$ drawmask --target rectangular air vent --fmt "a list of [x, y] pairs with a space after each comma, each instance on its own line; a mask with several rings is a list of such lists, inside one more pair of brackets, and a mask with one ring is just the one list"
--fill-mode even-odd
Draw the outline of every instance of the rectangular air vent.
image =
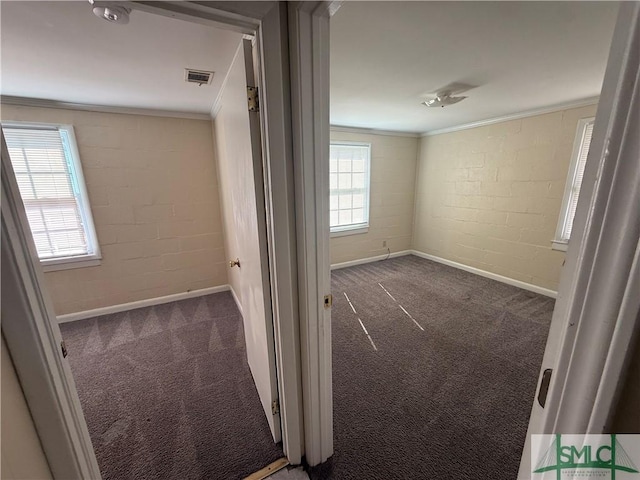
[[211, 84], [214, 73], [209, 71], [190, 69], [185, 69], [185, 81], [189, 83], [195, 83], [201, 85], [207, 84]]

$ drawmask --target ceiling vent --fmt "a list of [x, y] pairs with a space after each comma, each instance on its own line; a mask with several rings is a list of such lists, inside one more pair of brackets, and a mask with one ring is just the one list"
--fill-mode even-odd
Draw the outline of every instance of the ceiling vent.
[[185, 81], [189, 83], [195, 83], [199, 85], [207, 85], [211, 84], [214, 72], [201, 70], [189, 69], [185, 69]]

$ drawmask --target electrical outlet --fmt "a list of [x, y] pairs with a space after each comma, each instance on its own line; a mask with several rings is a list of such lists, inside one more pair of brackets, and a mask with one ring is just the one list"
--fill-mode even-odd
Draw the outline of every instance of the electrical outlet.
[[382, 242], [382, 247], [387, 247], [387, 242], [386, 240]]

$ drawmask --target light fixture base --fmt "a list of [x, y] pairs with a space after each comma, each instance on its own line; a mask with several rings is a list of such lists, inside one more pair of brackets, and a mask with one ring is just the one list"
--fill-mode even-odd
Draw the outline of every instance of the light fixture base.
[[131, 9], [123, 6], [117, 5], [107, 5], [103, 6], [93, 6], [93, 13], [98, 17], [107, 21], [111, 23], [120, 24], [129, 24], [129, 16]]
[[467, 98], [466, 96], [460, 96], [454, 97], [449, 93], [442, 92], [437, 94], [433, 99], [422, 102], [426, 107], [439, 107], [443, 108], [447, 106], [455, 104]]

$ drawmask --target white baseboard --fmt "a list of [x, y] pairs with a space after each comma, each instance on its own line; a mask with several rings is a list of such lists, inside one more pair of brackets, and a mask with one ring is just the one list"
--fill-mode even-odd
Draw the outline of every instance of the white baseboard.
[[[239, 310], [243, 314], [242, 306], [236, 293], [230, 285], [223, 285], [212, 287], [132, 302], [56, 316], [58, 323], [63, 323], [131, 310], [144, 307], [162, 304], [226, 291], [230, 291]], [[415, 250], [403, 250], [405, 251], [394, 252], [389, 255], [380, 255], [331, 265], [331, 270], [339, 269], [383, 260], [387, 258], [394, 258], [413, 254], [414, 255], [501, 282], [553, 298], [557, 298], [557, 292], [552, 290], [493, 273]]]
[[[78, 312], [56, 316], [58, 323], [65, 323], [110, 314], [156, 305], [172, 302], [231, 290], [230, 285], [223, 285], [212, 287], [173, 294], [165, 296], [153, 298], [116, 305]], [[235, 293], [232, 291], [235, 299]]]
[[392, 258], [409, 255], [413, 252], [410, 250], [403, 250], [405, 251], [394, 252], [390, 254], [386, 254], [377, 256], [364, 258], [351, 261], [334, 264], [331, 265], [331, 270], [334, 270], [354, 266], [384, 260], [388, 258]]
[[553, 298], [557, 298], [557, 292], [552, 290], [531, 284], [490, 272], [436, 256], [424, 253], [416, 250], [412, 250], [411, 253], [416, 256], [430, 260], [469, 272], [504, 283], [523, 289]]
[[235, 291], [231, 285], [228, 285], [230, 291], [238, 309], [240, 312], [242, 317], [244, 318], [243, 309], [238, 297]]

